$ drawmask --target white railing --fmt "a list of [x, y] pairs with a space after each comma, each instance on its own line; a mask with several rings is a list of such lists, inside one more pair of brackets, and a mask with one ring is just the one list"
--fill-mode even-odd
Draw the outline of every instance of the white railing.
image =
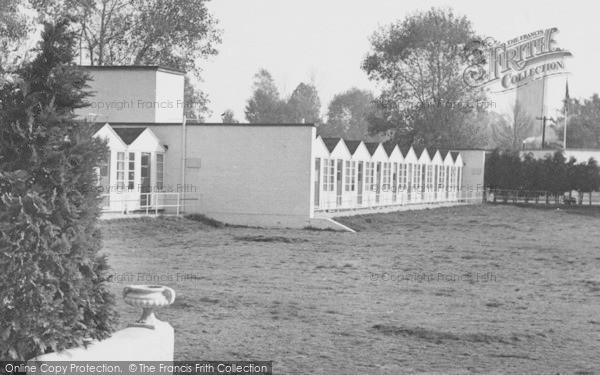
[[475, 204], [483, 202], [483, 191], [468, 191], [452, 191], [426, 192], [404, 192], [396, 193], [395, 201], [392, 194], [388, 192], [380, 193], [378, 200], [375, 193], [369, 192], [360, 196], [356, 194], [342, 194], [341, 196], [330, 194], [325, 194], [320, 197], [320, 201], [314, 206], [315, 212], [381, 208], [403, 206], [421, 206], [454, 203]]
[[136, 193], [102, 194], [102, 212], [115, 212], [128, 213], [133, 211], [142, 212], [148, 214], [152, 211], [157, 215], [159, 210], [163, 210], [167, 208], [175, 208], [177, 216], [181, 212], [182, 204], [181, 193], [169, 192], [154, 192], [150, 193]]

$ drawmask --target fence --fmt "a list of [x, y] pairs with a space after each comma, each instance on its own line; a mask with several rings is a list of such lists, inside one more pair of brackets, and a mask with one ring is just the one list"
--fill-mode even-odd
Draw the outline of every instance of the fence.
[[465, 191], [459, 192], [423, 192], [399, 193], [396, 195], [382, 195], [378, 197], [372, 194], [360, 196], [335, 196], [321, 197], [320, 201], [315, 206], [315, 212], [336, 212], [369, 209], [400, 209], [413, 207], [414, 208], [439, 205], [464, 204], [476, 204], [484, 202], [483, 191]]
[[597, 193], [585, 193], [580, 196], [578, 192], [572, 192], [572, 194], [558, 193], [546, 191], [532, 191], [520, 190], [498, 189], [492, 189], [487, 191], [486, 196], [486, 202], [495, 203], [547, 204], [560, 205], [558, 204], [574, 205], [576, 204], [581, 205], [585, 204], [592, 205], [600, 205], [600, 195]]
[[163, 211], [166, 209], [173, 208], [178, 216], [182, 207], [181, 193], [153, 192], [151, 193], [140, 193], [134, 194], [128, 193], [114, 194], [102, 194], [102, 213], [118, 212], [120, 213], [141, 212], [148, 214], [153, 211], [157, 215], [159, 210]]

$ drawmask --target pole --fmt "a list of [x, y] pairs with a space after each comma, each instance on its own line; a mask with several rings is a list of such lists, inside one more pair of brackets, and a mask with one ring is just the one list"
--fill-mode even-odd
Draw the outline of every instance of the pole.
[[567, 145], [566, 143], [567, 139], [567, 132], [568, 114], [568, 104], [567, 107], [565, 109], [565, 119], [564, 132], [563, 145], [563, 149], [565, 149], [566, 151]]
[[545, 132], [547, 116], [543, 116], [542, 122], [543, 126], [542, 131], [542, 141], [541, 148], [544, 149], [545, 147]]
[[563, 149], [565, 149], [566, 151], [567, 146], [566, 144], [567, 134], [568, 114], [569, 100], [568, 79], [568, 77], [566, 81], [565, 98], [565, 121], [563, 139]]
[[[182, 125], [182, 159], [181, 182], [181, 188], [183, 189], [182, 194], [184, 194], [185, 190], [185, 183], [186, 161], [186, 142], [187, 144], [186, 137], [186, 124], [187, 118], [184, 113]], [[181, 212], [182, 211], [184, 211], [183, 202], [182, 200]], [[182, 199], [185, 200], [185, 194]], [[178, 213], [179, 215], [179, 211], [178, 209]], [[179, 204], [179, 199], [178, 202]]]

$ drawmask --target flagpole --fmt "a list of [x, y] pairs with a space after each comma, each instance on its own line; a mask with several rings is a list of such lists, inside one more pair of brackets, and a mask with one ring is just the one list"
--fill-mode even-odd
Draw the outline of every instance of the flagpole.
[[566, 146], [567, 135], [568, 113], [569, 100], [568, 81], [568, 76], [566, 82], [565, 104], [565, 123], [564, 127], [563, 144], [563, 149], [565, 149], [566, 151], [567, 145]]

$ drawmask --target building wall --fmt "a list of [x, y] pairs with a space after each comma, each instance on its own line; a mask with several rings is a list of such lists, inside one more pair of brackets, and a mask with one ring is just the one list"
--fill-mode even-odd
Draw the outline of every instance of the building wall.
[[181, 121], [183, 108], [177, 106], [178, 102], [183, 103], [183, 90], [184, 74], [163, 71], [158, 68], [147, 67], [136, 69], [118, 69], [111, 67], [88, 67], [91, 76], [93, 81], [89, 83], [93, 95], [87, 100], [92, 104], [88, 107], [76, 110], [76, 115], [82, 118], [86, 118], [92, 121], [116, 123], [121, 122], [151, 123], [156, 122], [176, 122]]
[[156, 102], [162, 105], [166, 104], [165, 108], [158, 109], [155, 113], [155, 122], [181, 122], [183, 119], [183, 112], [186, 106], [191, 106], [198, 105], [198, 103], [184, 103], [184, 76], [158, 70], [156, 73]]
[[165, 158], [165, 185], [173, 185], [175, 192], [181, 192], [185, 201], [184, 212], [189, 213], [199, 213], [230, 224], [273, 227], [309, 227], [312, 214], [313, 174], [312, 143], [316, 130], [311, 124], [293, 125], [195, 124], [186, 126], [186, 153], [185, 182], [182, 183], [181, 126], [154, 124], [148, 124], [150, 128], [168, 149]]
[[462, 159], [464, 165], [461, 174], [462, 174], [461, 191], [466, 192], [476, 192], [481, 193], [484, 189], [485, 152], [484, 150], [458, 150]]

